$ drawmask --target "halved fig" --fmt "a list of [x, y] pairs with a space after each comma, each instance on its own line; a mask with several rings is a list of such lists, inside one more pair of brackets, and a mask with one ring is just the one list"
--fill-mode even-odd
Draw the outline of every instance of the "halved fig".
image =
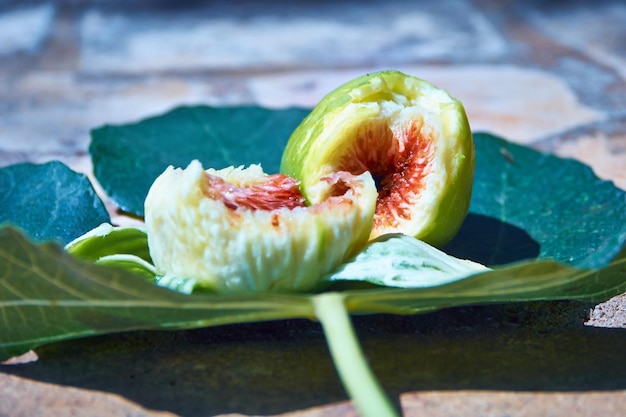
[[281, 161], [281, 172], [300, 181], [303, 193], [309, 202], [316, 203], [320, 198], [315, 188], [319, 179], [338, 171], [347, 171], [357, 175], [369, 171], [375, 180], [379, 192], [371, 239], [386, 233], [401, 233], [415, 237], [435, 246], [442, 246], [454, 237], [467, 213], [471, 196], [474, 168], [474, 146], [469, 124], [462, 104], [446, 92], [421, 79], [395, 71], [384, 71], [359, 77], [341, 86], [324, 97], [293, 133], [288, 142]]
[[159, 275], [194, 279], [199, 287], [220, 291], [308, 291], [316, 288], [322, 276], [330, 272], [365, 245], [371, 230], [377, 195], [374, 181], [368, 172], [357, 176], [344, 172], [335, 172], [323, 177], [313, 186], [320, 199], [315, 205], [306, 205], [296, 180], [281, 174], [266, 175], [258, 164], [246, 168], [204, 169], [199, 161], [193, 161], [184, 169], [170, 167], [154, 181], [145, 201], [145, 218], [150, 254]]

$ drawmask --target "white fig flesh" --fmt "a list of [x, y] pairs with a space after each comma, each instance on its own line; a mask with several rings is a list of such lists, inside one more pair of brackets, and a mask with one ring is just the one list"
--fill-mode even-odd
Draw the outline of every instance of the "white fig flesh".
[[150, 254], [158, 273], [163, 276], [195, 279], [198, 286], [218, 291], [310, 291], [317, 287], [322, 276], [332, 271], [366, 244], [371, 230], [377, 195], [375, 183], [369, 172], [357, 176], [344, 172], [337, 172], [322, 178], [315, 187], [320, 197], [317, 203], [307, 206], [296, 181], [282, 174], [266, 175], [258, 164], [246, 168], [204, 169], [199, 161], [194, 161], [185, 169], [169, 167], [153, 184], [145, 200], [145, 218]]

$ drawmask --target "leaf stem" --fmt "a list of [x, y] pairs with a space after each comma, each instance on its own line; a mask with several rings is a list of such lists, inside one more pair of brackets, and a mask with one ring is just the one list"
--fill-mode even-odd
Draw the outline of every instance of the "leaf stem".
[[346, 309], [343, 296], [338, 293], [325, 293], [314, 297], [315, 313], [317, 318], [321, 322], [333, 361], [344, 386], [360, 415], [364, 417], [395, 417], [399, 415], [372, 372], [365, 358], [355, 333], [349, 316]]

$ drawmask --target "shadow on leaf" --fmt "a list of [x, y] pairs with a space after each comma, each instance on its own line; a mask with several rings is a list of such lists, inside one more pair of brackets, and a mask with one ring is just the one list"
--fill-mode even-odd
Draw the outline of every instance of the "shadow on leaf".
[[447, 253], [459, 258], [468, 259], [490, 266], [501, 265], [523, 260], [536, 258], [540, 252], [540, 245], [523, 229], [501, 221], [495, 218], [473, 213], [469, 213], [456, 237], [443, 249]]

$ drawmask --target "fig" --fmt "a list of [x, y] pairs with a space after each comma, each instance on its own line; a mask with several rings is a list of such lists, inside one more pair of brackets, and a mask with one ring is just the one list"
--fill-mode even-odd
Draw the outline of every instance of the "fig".
[[317, 288], [323, 276], [357, 253], [367, 243], [372, 225], [377, 196], [374, 180], [368, 172], [356, 176], [342, 171], [330, 173], [311, 186], [320, 200], [312, 205], [306, 204], [297, 181], [283, 174], [266, 175], [258, 164], [246, 168], [204, 169], [199, 161], [192, 161], [186, 169], [168, 167], [152, 184], [145, 201], [145, 220], [150, 254], [158, 274], [169, 279], [173, 277], [194, 279], [197, 288], [218, 291], [309, 291]]
[[319, 179], [339, 170], [357, 175], [370, 171], [379, 192], [370, 240], [388, 233], [401, 233], [415, 237], [439, 248], [455, 236], [468, 211], [471, 195], [475, 161], [473, 139], [463, 105], [445, 91], [424, 80], [397, 71], [389, 70], [362, 76], [346, 83], [325, 96], [290, 136], [281, 161], [281, 172], [300, 181], [302, 191], [306, 199], [313, 202], [319, 200], [316, 187]]

